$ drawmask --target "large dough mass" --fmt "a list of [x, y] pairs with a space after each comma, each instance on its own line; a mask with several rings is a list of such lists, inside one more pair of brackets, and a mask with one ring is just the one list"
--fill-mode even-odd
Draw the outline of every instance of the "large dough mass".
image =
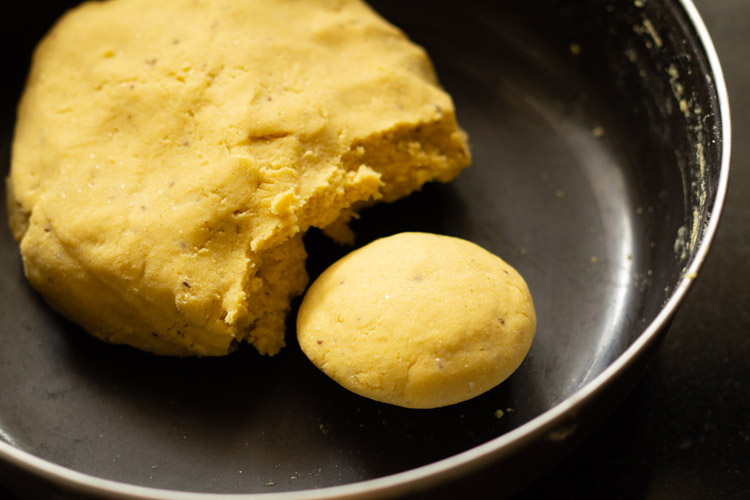
[[283, 346], [284, 321], [292, 297], [302, 292], [307, 282], [302, 234], [311, 226], [327, 228], [331, 234], [347, 237], [344, 222], [361, 203], [399, 199], [432, 180], [449, 181], [470, 162], [464, 134], [457, 127], [451, 98], [440, 88], [425, 52], [357, 0], [203, 0], [115, 0], [84, 4], [65, 15], [38, 46], [18, 115], [8, 187], [11, 227], [20, 245], [27, 278], [52, 306], [101, 339], [169, 355], [220, 355], [229, 352], [238, 341], [250, 341], [261, 353], [274, 354]]

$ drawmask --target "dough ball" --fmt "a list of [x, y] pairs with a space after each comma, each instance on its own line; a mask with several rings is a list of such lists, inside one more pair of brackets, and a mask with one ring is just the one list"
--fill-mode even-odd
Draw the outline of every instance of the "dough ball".
[[536, 317], [531, 295], [522, 277], [506, 262], [475, 244], [458, 238], [424, 233], [402, 233], [377, 240], [347, 255], [328, 268], [309, 288], [300, 307], [297, 322], [297, 334], [301, 348], [314, 364], [339, 384], [356, 393], [378, 401], [411, 408], [434, 408], [468, 400], [498, 385], [516, 370], [529, 350], [536, 330]]
[[167, 355], [224, 355], [244, 340], [264, 354], [275, 355], [284, 344], [284, 325], [291, 298], [303, 292], [307, 282], [302, 234], [313, 225], [342, 240], [350, 237], [345, 222], [363, 203], [394, 200], [420, 188], [426, 181], [451, 181], [470, 161], [465, 134], [457, 127], [451, 98], [441, 89], [426, 53], [359, 0], [274, 1], [270, 0], [114, 0], [105, 2], [86, 2], [66, 14], [38, 46], [18, 114], [8, 184], [10, 223], [20, 247], [28, 280], [54, 308], [101, 339]]

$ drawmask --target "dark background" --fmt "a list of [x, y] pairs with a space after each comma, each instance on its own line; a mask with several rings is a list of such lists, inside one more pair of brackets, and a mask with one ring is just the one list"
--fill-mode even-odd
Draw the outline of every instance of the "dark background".
[[[677, 315], [664, 343], [639, 384], [614, 415], [575, 453], [549, 474], [527, 488], [518, 498], [522, 500], [541, 498], [578, 499], [684, 499], [701, 498], [750, 499], [750, 82], [750, 0], [695, 0], [713, 39], [723, 66], [729, 92], [734, 137], [729, 192], [720, 228], [701, 274]], [[13, 498], [0, 488], [0, 498]], [[482, 498], [493, 498], [493, 491], [487, 491]], [[440, 493], [432, 493], [431, 498], [441, 499]]]

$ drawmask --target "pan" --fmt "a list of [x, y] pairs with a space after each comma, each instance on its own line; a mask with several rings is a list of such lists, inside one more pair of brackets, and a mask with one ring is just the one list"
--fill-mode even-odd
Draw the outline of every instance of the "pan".
[[[412, 410], [381, 404], [346, 392], [311, 366], [294, 341], [294, 310], [290, 316], [286, 348], [277, 357], [261, 357], [248, 347], [222, 359], [167, 359], [99, 342], [51, 311], [25, 282], [16, 245], [4, 223], [0, 233], [0, 333], [0, 483], [21, 498], [195, 499], [211, 493], [221, 498], [308, 499], [412, 497], [452, 498], [492, 491], [496, 497], [509, 496], [546, 471], [595, 430], [633, 386], [665, 334], [672, 317], [699, 272], [718, 223], [728, 179], [730, 139], [729, 112], [723, 78], [711, 41], [693, 5], [688, 0], [475, 2], [373, 1], [372, 6], [430, 52], [442, 84], [455, 99], [459, 121], [471, 136], [474, 164], [449, 185], [430, 185], [406, 199], [366, 210], [354, 227], [357, 246], [400, 231], [426, 231], [467, 238], [503, 257], [524, 275], [534, 296], [540, 325], [531, 352], [518, 371], [501, 386], [465, 403], [433, 410]], [[15, 109], [34, 45], [58, 15], [75, 2], [15, 2], [3, 22], [9, 83], [3, 87], [2, 169], [7, 172]], [[348, 251], [312, 231], [306, 237], [311, 278]]]

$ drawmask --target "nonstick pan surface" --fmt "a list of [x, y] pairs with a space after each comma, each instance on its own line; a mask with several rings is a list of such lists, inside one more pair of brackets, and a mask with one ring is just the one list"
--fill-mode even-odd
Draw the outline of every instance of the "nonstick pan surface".
[[[28, 499], [53, 494], [63, 497], [192, 498], [190, 493], [245, 494], [249, 498], [370, 498], [399, 495], [448, 484], [451, 479], [485, 471], [509, 493], [546, 468], [592, 431], [627, 392], [646, 365], [701, 264], [718, 221], [728, 176], [729, 120], [723, 80], [712, 46], [691, 3], [673, 0], [634, 2], [395, 2], [371, 2], [375, 8], [429, 50], [444, 87], [453, 95], [461, 124], [470, 135], [475, 163], [451, 184], [430, 186], [400, 202], [368, 209], [354, 226], [358, 245], [401, 231], [426, 231], [468, 238], [499, 255], [524, 274], [534, 297], [540, 326], [532, 350], [520, 369], [503, 385], [471, 401], [437, 410], [410, 410], [377, 403], [346, 392], [312, 366], [296, 346], [291, 313], [285, 351], [273, 358], [260, 357], [249, 346], [221, 359], [169, 359], [102, 343], [52, 312], [24, 280], [17, 247], [4, 223], [0, 233], [0, 482]], [[11, 82], [3, 88], [2, 169], [7, 173], [14, 112], [33, 45], [69, 2], [28, 2], [4, 18]], [[312, 278], [347, 251], [311, 230], [306, 239]]]

